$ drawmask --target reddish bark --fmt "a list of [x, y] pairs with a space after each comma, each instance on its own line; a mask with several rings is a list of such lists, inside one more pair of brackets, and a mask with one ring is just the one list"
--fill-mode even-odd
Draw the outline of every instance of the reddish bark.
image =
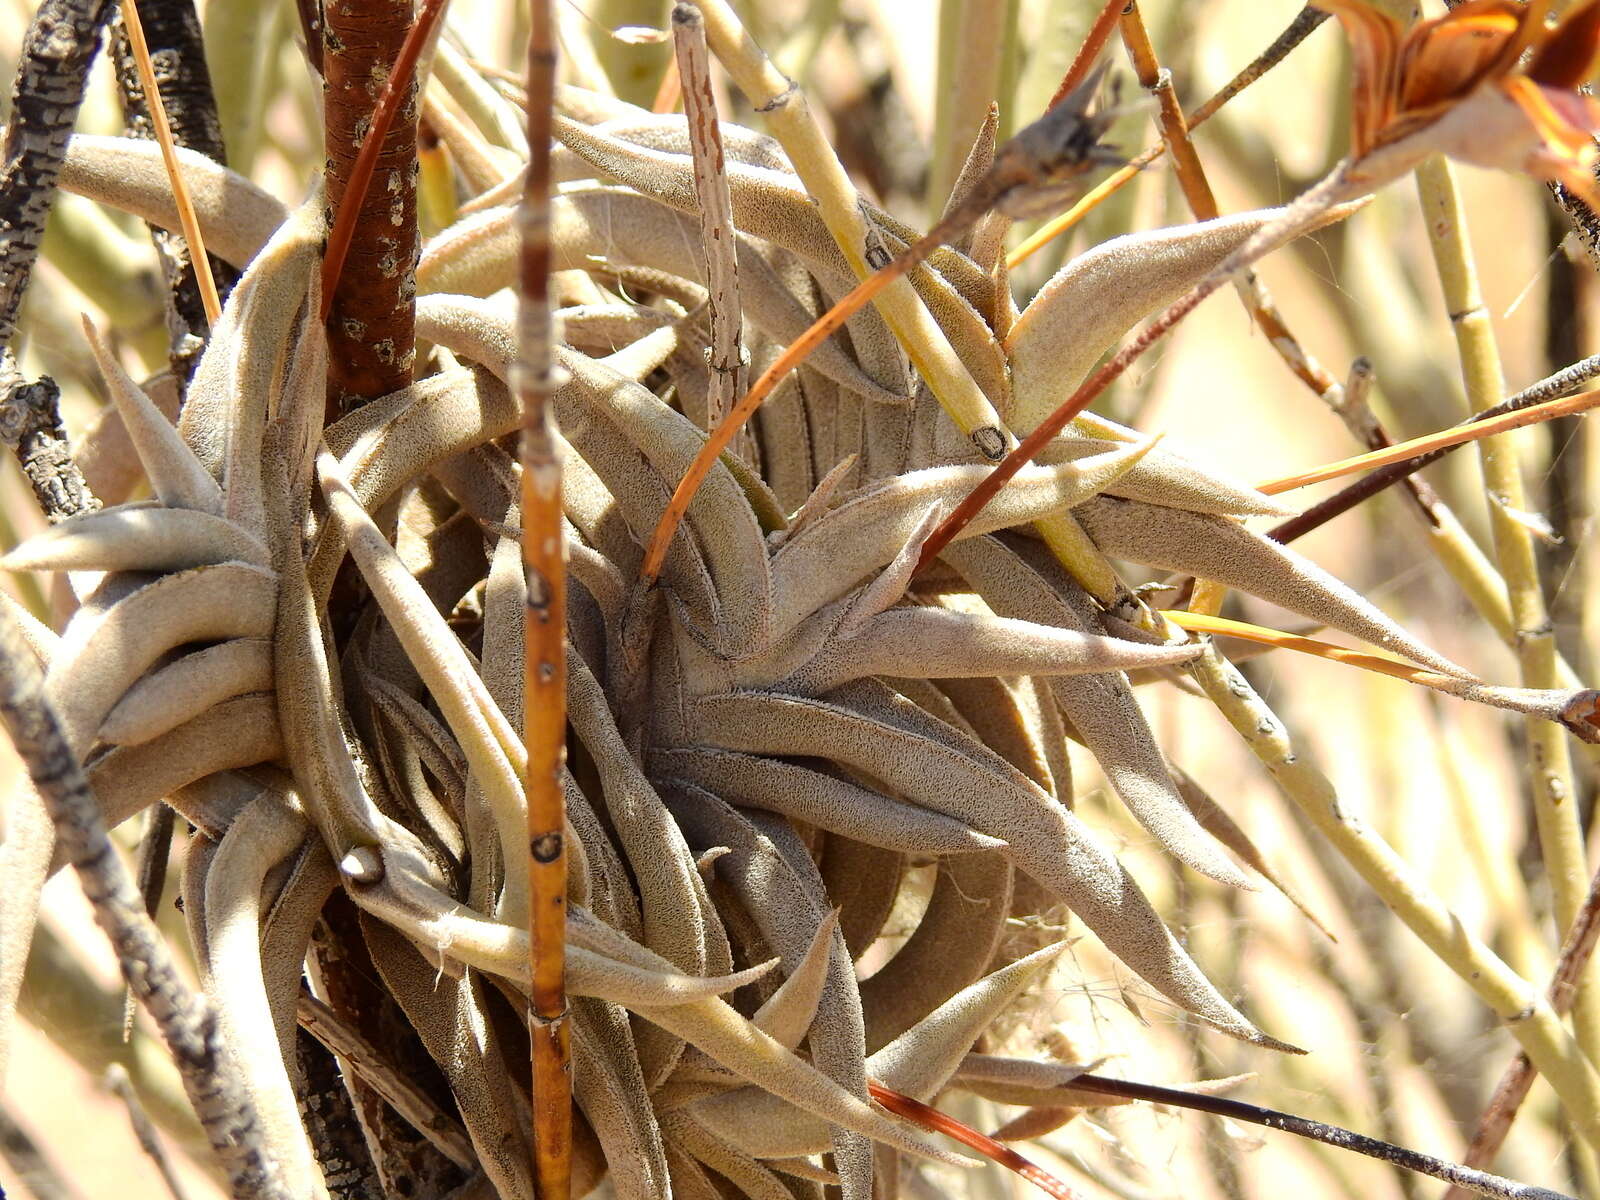
[[[380, 150], [372, 182], [363, 197], [348, 256], [329, 307], [329, 420], [364, 402], [407, 386], [413, 378], [415, 270], [419, 249], [416, 202], [416, 137], [418, 110], [414, 81]], [[413, 18], [412, 0], [332, 0], [324, 8], [323, 62], [325, 67], [326, 179], [330, 220], [342, 204], [355, 160]]]

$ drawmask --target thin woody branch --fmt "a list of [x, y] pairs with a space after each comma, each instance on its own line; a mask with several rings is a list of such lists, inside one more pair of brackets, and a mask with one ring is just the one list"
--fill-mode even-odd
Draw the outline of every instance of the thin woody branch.
[[[736, 263], [736, 234], [714, 93], [711, 86], [710, 63], [702, 16], [694, 5], [679, 3], [671, 11], [678, 72], [690, 138], [705, 258], [711, 335], [709, 358], [710, 386], [707, 427], [713, 428], [726, 418], [745, 389], [745, 368], [741, 337], [742, 314]], [[738, 451], [748, 459], [752, 445], [746, 432]]]
[[[175, 144], [202, 154], [226, 166], [225, 149], [199, 23], [192, 0], [143, 0], [136, 7], [152, 60], [168, 124]], [[173, 376], [183, 384], [189, 379], [210, 331], [198, 280], [185, 237], [152, 224], [149, 229], [167, 286], [167, 318]], [[119, 94], [129, 135], [154, 141], [156, 132], [125, 26], [119, 13], [112, 18], [112, 49]], [[239, 272], [212, 254], [209, 265], [219, 299], [226, 300]]]
[[113, 7], [107, 0], [44, 0], [23, 40], [0, 160], [0, 347], [9, 345], [54, 197], [56, 182], [76, 116], [84, 95], [89, 66], [99, 46], [101, 30]]
[[30, 383], [21, 376], [9, 349], [0, 350], [0, 441], [13, 451], [42, 511], [52, 523], [101, 507], [72, 457], [59, 407], [60, 389], [48, 375]]
[[568, 861], [565, 796], [567, 571], [562, 515], [562, 468], [552, 401], [556, 383], [550, 288], [550, 159], [557, 59], [552, 0], [532, 0], [527, 67], [527, 125], [529, 164], [518, 218], [521, 236], [518, 387], [522, 415], [521, 460], [522, 557], [526, 584], [524, 684], [531, 983], [530, 1034], [533, 1118], [533, 1175], [540, 1200], [568, 1200], [572, 1173], [571, 1022], [566, 993], [566, 944]]
[[98, 923], [109, 937], [130, 987], [153, 1018], [178, 1067], [192, 1105], [233, 1185], [235, 1196], [291, 1200], [276, 1166], [261, 1142], [255, 1106], [231, 1068], [216, 1014], [209, 1001], [182, 981], [171, 952], [145, 911], [138, 890], [109, 838], [96, 800], [45, 694], [43, 673], [10, 612], [0, 608], [0, 717], [55, 825], [58, 844], [79, 876]]
[[[1520, 1051], [1504, 1071], [1470, 1143], [1464, 1161], [1470, 1167], [1487, 1168], [1498, 1153], [1538, 1073], [1526, 1054]], [[1592, 878], [1583, 904], [1564, 941], [1550, 985], [1549, 994], [1551, 1006], [1560, 1015], [1570, 1011], [1577, 989], [1577, 983], [1590, 960], [1600, 935], [1600, 873]], [[1448, 1192], [1443, 1200], [1464, 1200], [1464, 1190], [1459, 1185]]]

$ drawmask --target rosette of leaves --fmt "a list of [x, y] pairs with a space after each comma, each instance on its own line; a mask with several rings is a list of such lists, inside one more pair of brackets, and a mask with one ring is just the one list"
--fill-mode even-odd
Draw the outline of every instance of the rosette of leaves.
[[[1164, 686], [1199, 647], [1155, 643], [1101, 608], [1051, 556], [1034, 523], [1066, 516], [1108, 557], [1218, 581], [1452, 675], [1463, 674], [1348, 587], [1240, 520], [1281, 511], [1273, 500], [1103, 418], [1081, 418], [918, 575], [922, 539], [987, 472], [988, 455], [942, 413], [881, 317], [865, 309], [785, 382], [694, 498], [655, 588], [636, 587], [645, 541], [706, 436], [712, 370], [691, 155], [682, 122], [571, 88], [562, 92], [552, 233], [570, 572], [570, 955], [579, 1191], [607, 1177], [617, 1196], [717, 1195], [712, 1174], [755, 1196], [818, 1195], [826, 1183], [864, 1200], [897, 1157], [955, 1158], [867, 1100], [869, 1078], [925, 1102], [951, 1087], [1031, 1109], [1091, 1102], [1070, 1088], [1074, 1067], [977, 1053], [984, 1031], [1040, 977], [1060, 947], [1020, 950], [1006, 923], [1059, 904], [1154, 989], [1215, 1030], [1282, 1051], [1210, 984], [1091, 826], [1074, 814], [1068, 741], [1081, 743], [1136, 819], [1185, 867], [1241, 888], [1263, 861], [1231, 819], [1168, 764], [1141, 713], [1134, 685]], [[414, 1026], [437, 1071], [385, 1087], [432, 1093], [425, 1138], [504, 1196], [529, 1197], [523, 1008], [528, 984], [526, 807], [519, 778], [524, 596], [510, 370], [514, 359], [514, 179], [485, 184], [470, 212], [427, 244], [418, 273], [419, 381], [322, 427], [327, 344], [316, 314], [321, 205], [291, 211], [244, 179], [191, 155], [183, 166], [209, 246], [245, 271], [202, 358], [176, 429], [91, 333], [90, 342], [152, 496], [64, 522], [7, 557], [8, 568], [68, 572], [83, 602], [59, 638], [40, 630], [35, 650], [110, 824], [168, 803], [196, 828], [182, 889], [195, 951], [295, 1195], [326, 1188], [298, 1108], [294, 1035], [312, 926], [334, 888], [349, 893], [382, 985]], [[1020, 434], [1035, 426], [1133, 324], [1180, 296], [1280, 214], [1271, 210], [1118, 238], [1073, 258], [1019, 313], [997, 281], [994, 227], [933, 254], [912, 284], [996, 411]], [[855, 283], [846, 263], [776, 143], [731, 124], [723, 128], [743, 308], [742, 341], [759, 369]], [[169, 228], [178, 223], [167, 180], [149, 143], [77, 137], [62, 185]], [[939, 864], [932, 899], [904, 947], [863, 983], [854, 965], [878, 941], [914, 861]], [[919, 234], [873, 209], [869, 225], [891, 254]], [[976, 144], [954, 204], [993, 159], [992, 126]], [[25, 957], [26, 927], [0, 949], [13, 975]], [[51, 869], [46, 837], [27, 876], [36, 886]]]

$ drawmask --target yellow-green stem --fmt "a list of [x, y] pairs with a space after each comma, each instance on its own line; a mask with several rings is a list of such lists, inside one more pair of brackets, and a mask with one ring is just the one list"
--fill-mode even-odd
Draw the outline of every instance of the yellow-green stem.
[[[1437, 156], [1417, 169], [1418, 190], [1444, 300], [1454, 329], [1468, 408], [1473, 414], [1497, 404], [1505, 394], [1499, 349], [1483, 299], [1452, 167]], [[1556, 688], [1560, 680], [1554, 634], [1540, 583], [1532, 532], [1520, 518], [1527, 505], [1512, 435], [1502, 435], [1479, 442], [1496, 558], [1506, 586], [1522, 685], [1532, 688]], [[1575, 918], [1587, 891], [1588, 875], [1567, 735], [1559, 726], [1529, 719], [1526, 728], [1534, 808], [1544, 866], [1551, 884], [1557, 927], [1563, 934]], [[1581, 1044], [1591, 1059], [1600, 1062], [1600, 994], [1588, 974], [1574, 1006], [1574, 1021]]]

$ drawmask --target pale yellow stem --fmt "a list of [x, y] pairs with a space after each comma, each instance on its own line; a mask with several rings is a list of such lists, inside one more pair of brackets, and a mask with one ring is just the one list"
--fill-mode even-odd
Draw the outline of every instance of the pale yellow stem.
[[[1436, 156], [1417, 169], [1419, 195], [1446, 307], [1454, 327], [1468, 409], [1473, 414], [1497, 404], [1505, 394], [1500, 354], [1478, 280], [1464, 213], [1450, 164]], [[1507, 588], [1522, 685], [1532, 688], [1559, 687], [1560, 677], [1554, 635], [1539, 578], [1532, 532], [1518, 516], [1527, 508], [1512, 434], [1479, 442], [1496, 557]], [[1548, 723], [1530, 719], [1526, 724], [1535, 814], [1544, 865], [1551, 884], [1557, 927], [1563, 934], [1577, 915], [1587, 891], [1588, 873], [1566, 732]], [[1591, 1060], [1600, 1061], [1600, 990], [1593, 987], [1593, 973], [1587, 973], [1573, 1010], [1578, 1037]]]

